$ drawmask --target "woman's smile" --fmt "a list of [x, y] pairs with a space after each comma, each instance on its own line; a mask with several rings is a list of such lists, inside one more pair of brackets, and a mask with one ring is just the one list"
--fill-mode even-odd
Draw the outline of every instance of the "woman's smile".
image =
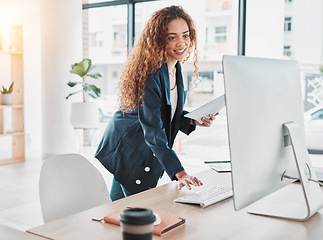
[[183, 48], [185, 49], [174, 50], [175, 53], [181, 55], [185, 53], [187, 48]]

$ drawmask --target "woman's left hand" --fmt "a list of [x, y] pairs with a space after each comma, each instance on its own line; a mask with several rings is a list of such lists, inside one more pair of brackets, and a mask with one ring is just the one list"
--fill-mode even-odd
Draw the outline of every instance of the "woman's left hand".
[[214, 120], [216, 115], [218, 115], [218, 113], [217, 113], [213, 115], [211, 114], [210, 113], [209, 118], [202, 117], [201, 122], [202, 120], [203, 124], [199, 123], [198, 121], [194, 120], [196, 125], [198, 126], [205, 127], [210, 127], [212, 125], [213, 121]]

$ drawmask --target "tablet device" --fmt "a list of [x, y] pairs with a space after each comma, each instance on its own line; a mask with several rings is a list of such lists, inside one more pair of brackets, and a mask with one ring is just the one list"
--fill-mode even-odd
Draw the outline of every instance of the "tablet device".
[[219, 112], [225, 105], [225, 94], [224, 94], [196, 109], [191, 112], [184, 115], [186, 117], [197, 120], [198, 122], [202, 124], [203, 123], [201, 120], [202, 117], [209, 118], [209, 114], [215, 114]]

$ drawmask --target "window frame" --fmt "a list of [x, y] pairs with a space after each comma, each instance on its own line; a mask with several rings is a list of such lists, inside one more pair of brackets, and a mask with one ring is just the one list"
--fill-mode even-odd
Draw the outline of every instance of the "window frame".
[[94, 8], [106, 7], [113, 6], [123, 5], [127, 5], [127, 43], [128, 53], [130, 53], [133, 45], [134, 44], [135, 34], [135, 4], [138, 3], [149, 2], [158, 1], [160, 0], [116, 0], [114, 1], [102, 2], [94, 3], [90, 3], [82, 4], [82, 9], [84, 10]]
[[[138, 3], [158, 1], [162, 0], [116, 0], [114, 1], [104, 1], [96, 3], [86, 3], [81, 5], [83, 10], [94, 8], [114, 6], [123, 5], [127, 5], [127, 43], [128, 53], [130, 53], [134, 42], [135, 36], [135, 4]], [[246, 0], [238, 0], [239, 4], [238, 11], [238, 50], [237, 55], [245, 55], [245, 51], [246, 21]]]

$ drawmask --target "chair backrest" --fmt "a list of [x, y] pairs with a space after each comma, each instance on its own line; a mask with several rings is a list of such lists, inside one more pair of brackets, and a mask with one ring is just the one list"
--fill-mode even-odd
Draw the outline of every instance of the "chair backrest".
[[91, 164], [86, 158], [78, 154], [64, 154], [51, 157], [45, 160], [41, 169], [39, 185], [39, 194], [42, 213], [44, 222], [46, 223], [54, 220], [63, 217], [92, 208], [111, 201], [105, 181], [103, 177], [96, 167]]

